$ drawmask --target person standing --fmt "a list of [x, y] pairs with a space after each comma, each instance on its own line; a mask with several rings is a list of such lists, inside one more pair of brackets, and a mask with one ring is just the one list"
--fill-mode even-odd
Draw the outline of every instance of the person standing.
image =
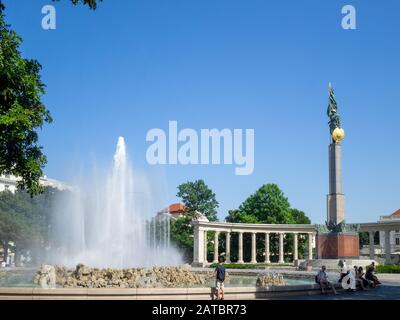
[[224, 259], [221, 255], [221, 257], [219, 257], [219, 261], [218, 265], [215, 270], [216, 282], [216, 286], [217, 300], [224, 300], [224, 286], [226, 270], [223, 264], [224, 264]]
[[338, 264], [338, 265], [340, 268], [340, 274], [339, 283], [341, 283], [344, 277], [345, 278], [349, 273], [349, 271], [347, 267], [346, 260], [340, 260]]

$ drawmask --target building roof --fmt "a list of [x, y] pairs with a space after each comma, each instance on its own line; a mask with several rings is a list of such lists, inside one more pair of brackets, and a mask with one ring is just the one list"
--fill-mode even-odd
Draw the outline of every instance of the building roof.
[[391, 214], [390, 217], [391, 218], [400, 218], [400, 209], [398, 209], [398, 210]]
[[182, 214], [186, 212], [186, 207], [181, 203], [174, 203], [176, 204], [172, 204], [160, 211], [159, 213], [180, 214]]

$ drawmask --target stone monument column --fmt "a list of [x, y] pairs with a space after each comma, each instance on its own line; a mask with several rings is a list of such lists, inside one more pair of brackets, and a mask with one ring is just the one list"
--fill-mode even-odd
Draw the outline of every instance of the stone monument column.
[[204, 261], [204, 230], [197, 225], [195, 225], [194, 230], [194, 257], [193, 266], [198, 267], [198, 266], [203, 267]]
[[308, 250], [309, 260], [312, 260], [313, 258], [313, 234], [309, 233], [308, 236]]
[[220, 232], [216, 231], [214, 237], [214, 261], [213, 261], [214, 263], [218, 263], [219, 255], [219, 233]]
[[319, 259], [328, 259], [359, 258], [359, 236], [357, 230], [357, 226], [350, 226], [345, 224], [345, 198], [342, 187], [342, 147], [340, 143], [345, 138], [345, 133], [341, 125], [341, 120], [338, 112], [338, 108], [332, 86], [329, 83], [329, 103], [327, 113], [329, 120], [329, 124], [331, 141], [329, 147], [329, 193], [327, 196], [327, 217], [326, 226], [319, 228], [317, 239], [317, 255]]
[[385, 253], [385, 262], [386, 264], [390, 264], [391, 262], [391, 251], [390, 234], [390, 230], [385, 230], [385, 245], [384, 249]]
[[298, 234], [296, 233], [294, 233], [294, 237], [293, 250], [293, 257], [294, 261], [297, 261], [298, 259]]
[[338, 142], [334, 142], [329, 145], [329, 193], [327, 197], [327, 219], [328, 223], [332, 224], [337, 225], [341, 223], [345, 220], [345, 197], [342, 190], [342, 150], [341, 146]]
[[231, 262], [230, 255], [231, 257], [231, 253], [230, 238], [231, 240], [230, 232], [227, 232], [226, 235], [226, 261], [224, 262], [229, 263]]
[[239, 232], [239, 236], [238, 243], [239, 241], [238, 250], [238, 263], [240, 264], [244, 263], [243, 256], [243, 232]]
[[279, 233], [279, 263], [282, 264], [284, 263], [284, 235], [283, 233]]
[[370, 259], [373, 260], [375, 259], [375, 232], [373, 231], [369, 231], [369, 239], [370, 255]]
[[204, 263], [208, 263], [208, 233], [206, 229], [204, 232]]
[[256, 233], [253, 232], [252, 235], [252, 245], [251, 258], [251, 262], [252, 264], [256, 264], [257, 263], [256, 256]]
[[269, 233], [265, 233], [265, 262], [266, 264], [270, 264], [271, 263], [270, 258], [270, 235]]

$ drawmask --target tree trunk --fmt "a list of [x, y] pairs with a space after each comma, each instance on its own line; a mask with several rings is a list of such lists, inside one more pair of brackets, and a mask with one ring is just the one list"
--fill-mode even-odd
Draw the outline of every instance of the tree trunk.
[[8, 251], [9, 247], [8, 240], [4, 240], [6, 241], [3, 241], [3, 258], [5, 263], [7, 264], [8, 255]]
[[14, 263], [15, 267], [18, 267], [20, 263], [20, 254], [17, 244], [15, 244], [15, 248]]

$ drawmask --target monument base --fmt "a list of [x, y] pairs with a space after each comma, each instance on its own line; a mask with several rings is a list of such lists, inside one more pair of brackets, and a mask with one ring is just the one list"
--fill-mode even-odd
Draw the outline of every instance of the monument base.
[[[318, 259], [316, 260], [306, 260], [300, 263], [299, 270], [317, 271], [321, 269], [322, 265], [326, 267], [327, 271], [332, 272], [339, 272], [341, 268], [339, 265], [339, 261], [342, 259]], [[351, 270], [354, 266], [366, 268], [368, 266], [373, 262], [377, 265], [379, 264], [375, 260], [365, 259], [345, 259], [347, 267]]]
[[317, 255], [318, 259], [359, 259], [360, 254], [359, 239], [359, 235], [351, 233], [329, 233], [325, 234], [317, 234]]

